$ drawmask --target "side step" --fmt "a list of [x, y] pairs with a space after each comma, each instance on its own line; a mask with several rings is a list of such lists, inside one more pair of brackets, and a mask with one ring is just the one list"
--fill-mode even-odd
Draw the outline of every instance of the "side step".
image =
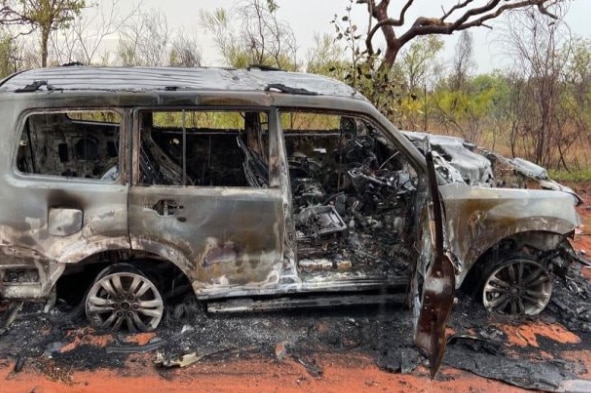
[[284, 310], [302, 308], [332, 307], [337, 306], [364, 305], [372, 305], [392, 303], [404, 304], [407, 298], [407, 294], [342, 294], [337, 295], [298, 297], [287, 297], [260, 299], [244, 298], [221, 301], [207, 302], [207, 311], [213, 313]]

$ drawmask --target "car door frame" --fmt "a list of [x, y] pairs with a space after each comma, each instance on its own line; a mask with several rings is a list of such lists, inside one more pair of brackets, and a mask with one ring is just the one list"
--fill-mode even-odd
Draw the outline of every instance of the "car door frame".
[[[265, 112], [270, 115], [273, 110], [268, 107], [233, 106], [229, 107], [205, 106], [197, 107], [183, 105], [176, 107], [164, 107], [152, 106], [134, 108], [133, 115], [132, 181], [129, 193], [129, 233], [133, 249], [149, 252], [173, 263], [188, 277], [196, 294], [202, 298], [228, 297], [273, 290], [278, 287], [283, 263], [284, 213], [284, 198], [282, 189], [271, 184], [271, 188], [259, 189], [250, 187], [170, 186], [142, 186], [140, 179], [140, 155], [141, 113], [152, 111], [233, 111], [237, 112], [252, 111]], [[242, 206], [249, 218], [262, 220], [268, 228], [272, 244], [262, 244], [259, 251], [266, 267], [259, 271], [247, 257], [240, 262], [229, 261], [228, 255], [239, 255], [239, 247], [251, 247], [242, 236], [239, 246], [234, 247], [238, 240], [229, 238], [224, 239], [218, 235], [228, 228], [238, 230], [238, 226], [231, 224], [231, 215], [219, 220], [217, 234], [209, 234], [204, 231], [195, 233], [200, 243], [194, 242], [186, 247], [179, 246], [180, 242], [174, 242], [175, 235], [185, 243], [190, 243], [180, 227], [192, 222], [191, 217], [201, 219], [204, 226], [212, 228], [215, 212], [220, 212], [224, 206], [235, 212]], [[153, 217], [151, 223], [141, 222], [140, 215], [147, 214], [158, 195], [170, 199], [179, 199], [179, 208], [168, 217], [161, 219]], [[269, 158], [278, 153], [273, 149], [278, 147], [276, 132], [270, 123], [269, 132]], [[186, 203], [192, 198], [200, 202], [208, 212], [200, 215]], [[241, 264], [251, 275], [251, 279], [239, 279]], [[160, 228], [163, 236], [153, 233], [145, 235], [154, 228]], [[228, 264], [212, 262], [215, 255]], [[256, 210], [262, 211], [258, 218], [253, 215]], [[256, 232], [253, 228], [245, 230]], [[170, 223], [164, 223], [170, 217]]]

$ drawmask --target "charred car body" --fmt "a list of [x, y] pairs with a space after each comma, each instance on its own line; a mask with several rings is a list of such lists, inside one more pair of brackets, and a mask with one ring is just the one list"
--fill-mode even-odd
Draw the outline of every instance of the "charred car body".
[[[363, 97], [341, 82], [314, 75], [262, 70], [140, 68], [90, 68], [78, 66], [24, 71], [0, 82], [1, 149], [0, 162], [0, 295], [7, 299], [50, 299], [60, 277], [69, 272], [99, 265], [102, 269], [85, 294], [85, 310], [90, 322], [99, 328], [153, 330], [164, 315], [164, 293], [182, 281], [189, 283], [198, 299], [208, 302], [211, 310], [257, 308], [259, 304], [283, 306], [311, 304], [312, 299], [325, 299], [327, 304], [376, 301], [375, 295], [405, 290], [415, 311], [415, 342], [429, 353], [435, 368], [445, 346], [444, 327], [452, 303], [454, 290], [470, 280], [489, 310], [505, 313], [537, 314], [546, 306], [551, 293], [553, 272], [567, 268], [570, 249], [567, 239], [579, 223], [569, 190], [546, 179], [532, 164], [507, 160], [488, 152], [478, 152], [460, 140], [399, 131]], [[547, 190], [499, 188], [494, 171], [504, 165], [510, 173], [536, 177]], [[155, 274], [160, 267], [169, 268], [173, 274]]]

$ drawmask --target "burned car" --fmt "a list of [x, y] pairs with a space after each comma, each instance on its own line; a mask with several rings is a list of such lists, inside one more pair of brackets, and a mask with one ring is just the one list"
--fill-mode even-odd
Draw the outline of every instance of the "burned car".
[[406, 293], [415, 319], [415, 342], [430, 355], [432, 368], [436, 370], [445, 346], [445, 325], [457, 288], [472, 284], [487, 309], [500, 313], [536, 314], [544, 309], [552, 293], [553, 274], [567, 269], [571, 251], [568, 241], [579, 221], [569, 189], [538, 190], [497, 187], [492, 156], [475, 153], [456, 140], [399, 131], [361, 95], [343, 83], [320, 76], [263, 69], [98, 68], [75, 66], [24, 71], [0, 82], [1, 147], [0, 294], [4, 299], [53, 300], [57, 283], [70, 272], [96, 269], [96, 277], [85, 287], [84, 308], [90, 324], [102, 329], [155, 330], [164, 315], [168, 295], [186, 283], [210, 311], [380, 302], [392, 294]]

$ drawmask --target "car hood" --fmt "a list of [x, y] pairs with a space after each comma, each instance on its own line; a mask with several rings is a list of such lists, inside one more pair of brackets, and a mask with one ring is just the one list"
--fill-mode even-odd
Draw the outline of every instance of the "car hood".
[[428, 149], [437, 153], [436, 166], [439, 174], [449, 183], [462, 183], [472, 186], [514, 188], [534, 188], [566, 192], [572, 195], [576, 204], [582, 203], [582, 199], [570, 188], [550, 179], [546, 169], [532, 162], [522, 158], [507, 158], [496, 153], [468, 142], [458, 137], [430, 134], [422, 132], [403, 131], [404, 135], [425, 155]]

